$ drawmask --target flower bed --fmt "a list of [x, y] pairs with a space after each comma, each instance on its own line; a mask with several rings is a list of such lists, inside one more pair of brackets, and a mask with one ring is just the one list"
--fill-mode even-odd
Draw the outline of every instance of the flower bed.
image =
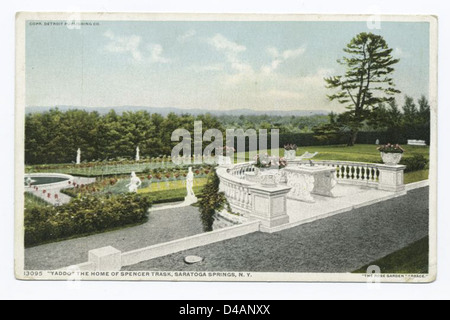
[[[146, 190], [149, 192], [185, 188], [184, 184], [187, 174], [187, 169], [175, 168], [163, 170], [154, 169], [139, 174], [142, 184], [139, 190]], [[64, 189], [60, 191], [72, 197], [75, 197], [98, 194], [123, 194], [128, 192], [128, 188], [126, 186], [129, 182], [129, 175], [122, 175], [117, 177], [105, 178], [98, 178], [94, 184], [85, 185], [71, 184], [72, 188]], [[206, 178], [212, 170], [212, 166], [207, 166], [203, 167], [199, 166], [194, 166], [194, 172], [196, 185], [204, 185], [206, 182]]]

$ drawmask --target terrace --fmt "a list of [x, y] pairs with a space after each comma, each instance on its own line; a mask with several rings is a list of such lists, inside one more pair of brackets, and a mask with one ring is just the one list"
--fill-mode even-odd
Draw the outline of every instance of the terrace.
[[[221, 190], [225, 193], [233, 214], [240, 216], [241, 222], [237, 225], [216, 230], [209, 233], [198, 234], [125, 252], [112, 247], [101, 248], [89, 251], [89, 261], [75, 266], [81, 270], [99, 270], [101, 261], [101, 268], [111, 270], [137, 270], [162, 259], [180, 255], [207, 246], [216, 246], [247, 237], [260, 237], [264, 234], [282, 236], [287, 232], [295, 233], [306, 224], [317, 223], [328, 225], [328, 221], [336, 221], [343, 217], [343, 221], [350, 216], [354, 217], [359, 212], [377, 212], [385, 218], [394, 213], [384, 211], [382, 203], [403, 202], [410, 196], [408, 192], [428, 186], [428, 181], [422, 181], [406, 185], [404, 181], [404, 171], [407, 166], [330, 160], [314, 161], [314, 165], [297, 157], [289, 162], [288, 166], [282, 169], [262, 172], [251, 162], [219, 166], [217, 172], [221, 182]], [[422, 239], [425, 234], [423, 227], [420, 233], [412, 233], [410, 238], [400, 240], [399, 245], [391, 246], [388, 253], [402, 248], [403, 243]], [[367, 256], [351, 263], [353, 268], [360, 267], [371, 261]], [[383, 258], [385, 251], [372, 254], [373, 258]], [[372, 233], [377, 228], [372, 220], [370, 227]], [[354, 221], [361, 223], [367, 218], [361, 217]], [[399, 218], [405, 219], [404, 214], [398, 211]], [[395, 223], [395, 228], [401, 227]], [[419, 209], [418, 214], [424, 213]]]
[[[221, 187], [227, 198], [233, 211], [252, 220], [262, 220], [262, 230], [271, 233], [291, 228], [309, 222], [328, 217], [362, 207], [401, 196], [406, 194], [406, 188], [404, 182], [404, 174], [405, 166], [341, 161], [314, 161], [314, 168], [309, 163], [296, 158], [285, 169], [274, 170], [261, 174], [252, 162], [218, 168], [217, 172], [221, 180]], [[263, 175], [271, 177], [276, 181], [273, 185], [267, 185], [261, 184], [257, 177]], [[329, 176], [322, 182], [325, 192], [317, 186], [317, 181], [323, 180], [322, 173]]]

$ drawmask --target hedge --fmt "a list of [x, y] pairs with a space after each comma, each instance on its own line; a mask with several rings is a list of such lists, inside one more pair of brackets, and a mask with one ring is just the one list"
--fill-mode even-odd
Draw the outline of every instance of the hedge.
[[68, 204], [57, 207], [50, 206], [44, 207], [35, 207], [25, 211], [25, 246], [28, 247], [61, 240], [103, 232], [127, 226], [143, 223], [148, 220], [148, 212], [151, 206], [151, 202], [148, 197], [132, 194], [117, 196], [106, 196], [102, 197], [94, 196], [88, 196], [74, 199]]
[[422, 126], [418, 127], [405, 128], [396, 130], [391, 130], [380, 132], [360, 132], [358, 135], [357, 144], [375, 144], [376, 141], [379, 140], [381, 144], [385, 144], [390, 143], [397, 144], [395, 143], [406, 145], [409, 140], [417, 139], [418, 140], [424, 140], [428, 146], [430, 143], [430, 126]]
[[425, 170], [427, 169], [429, 164], [429, 160], [422, 155], [420, 154], [415, 154], [411, 157], [404, 157], [400, 163], [401, 164], [406, 166], [405, 173], [418, 171]]
[[[422, 126], [418, 127], [404, 128], [394, 130], [382, 131], [359, 131], [356, 143], [359, 144], [371, 144], [375, 145], [376, 141], [379, 140], [381, 144], [393, 143], [406, 144], [409, 139], [425, 140], [428, 145], [430, 144], [430, 130], [429, 126]], [[283, 133], [279, 135], [279, 146], [281, 149], [285, 145], [294, 143], [300, 147], [313, 146], [340, 145], [347, 144], [348, 140], [348, 137], [344, 135], [339, 135], [334, 138], [322, 140], [316, 138], [315, 133]], [[270, 149], [271, 146], [271, 138], [269, 134], [267, 140], [267, 144]], [[246, 151], [249, 151], [249, 138], [246, 138]], [[235, 141], [235, 145], [237, 145], [237, 138]], [[259, 145], [259, 139], [258, 141], [258, 147]]]

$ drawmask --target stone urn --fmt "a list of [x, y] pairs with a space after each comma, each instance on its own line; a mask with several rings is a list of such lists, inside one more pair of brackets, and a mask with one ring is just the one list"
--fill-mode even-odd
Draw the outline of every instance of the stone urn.
[[398, 165], [402, 159], [403, 155], [403, 153], [386, 153], [382, 152], [381, 155], [384, 164], [389, 165]]
[[218, 161], [217, 161], [219, 166], [228, 166], [232, 165], [232, 161], [230, 157], [226, 156], [218, 156]]
[[286, 160], [290, 161], [295, 160], [296, 156], [296, 150], [285, 150], [284, 152], [284, 156], [286, 159]]

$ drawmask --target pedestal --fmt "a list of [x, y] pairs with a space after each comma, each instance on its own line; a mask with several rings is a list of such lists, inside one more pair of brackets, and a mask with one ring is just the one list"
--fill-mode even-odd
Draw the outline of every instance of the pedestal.
[[189, 205], [194, 204], [198, 202], [198, 198], [194, 196], [187, 196], [186, 198], [185, 196], [185, 200], [184, 202]]
[[254, 220], [260, 220], [264, 228], [268, 230], [272, 228], [280, 226], [289, 223], [289, 217], [287, 214], [287, 195], [291, 189], [290, 187], [282, 186], [277, 186], [273, 188], [265, 188], [261, 186], [248, 187], [251, 194], [253, 206], [252, 211], [249, 217]]
[[120, 271], [122, 267], [121, 262], [121, 251], [120, 251], [110, 246], [106, 247], [89, 251], [89, 262], [94, 263], [96, 271]]
[[404, 171], [407, 167], [403, 165], [379, 165], [378, 168], [380, 173], [379, 178], [379, 184], [378, 189], [380, 190], [394, 192], [401, 192], [405, 191], [404, 176]]
[[285, 169], [288, 186], [293, 187], [288, 196], [288, 197], [292, 199], [310, 203], [314, 203], [313, 193], [314, 194], [330, 197], [334, 197], [333, 190], [337, 183], [336, 176], [336, 169], [332, 168], [315, 166], [316, 167], [306, 166], [288, 167]]
[[230, 157], [224, 156], [218, 156], [218, 165], [221, 166], [228, 167], [232, 165], [232, 161]]

